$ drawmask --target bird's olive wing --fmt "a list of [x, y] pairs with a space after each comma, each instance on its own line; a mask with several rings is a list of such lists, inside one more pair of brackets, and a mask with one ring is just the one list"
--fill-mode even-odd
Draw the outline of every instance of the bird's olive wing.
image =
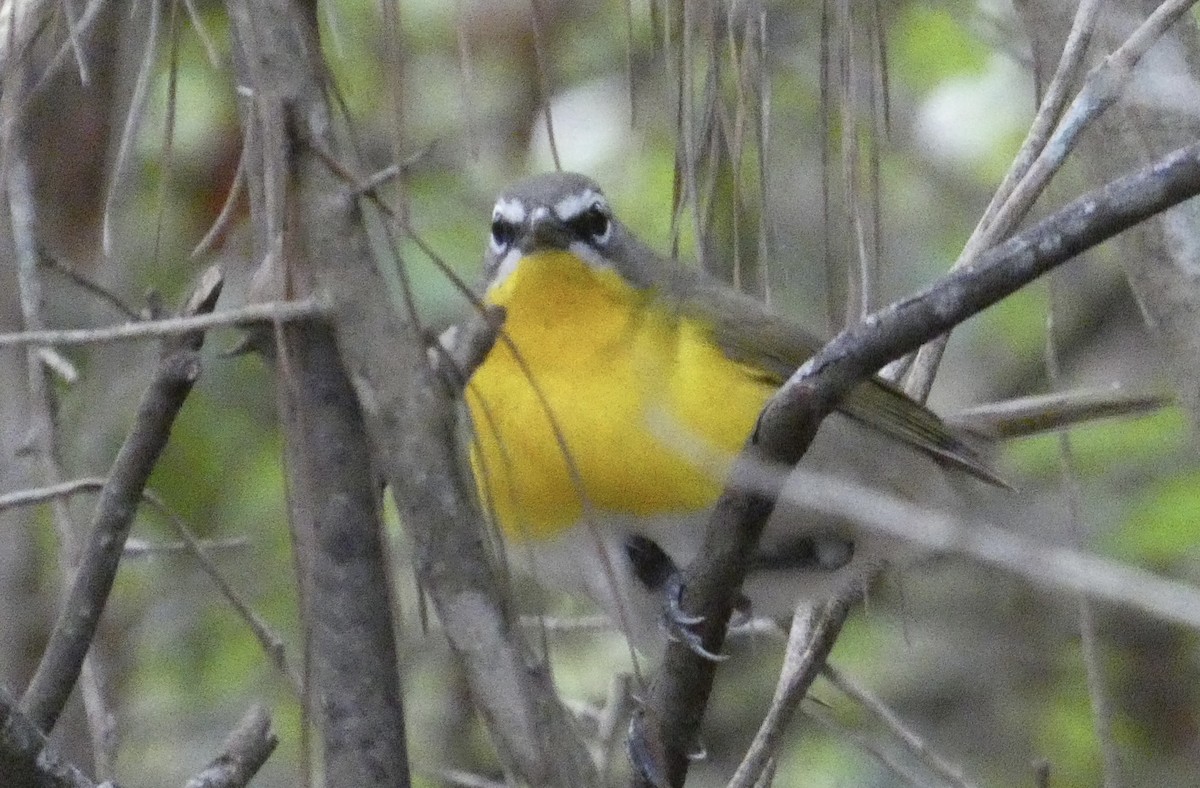
[[[676, 300], [680, 311], [711, 327], [714, 339], [730, 358], [762, 371], [779, 385], [822, 346], [818, 339], [792, 322], [773, 312], [760, 301], [736, 292], [721, 283], [709, 281], [691, 271], [680, 271], [674, 275], [665, 296]], [[993, 484], [1005, 485], [965, 436], [947, 426], [935, 413], [911, 399], [900, 389], [879, 377], [875, 377], [851, 389], [837, 409], [841, 412], [897, 440], [915, 447], [948, 464]]]

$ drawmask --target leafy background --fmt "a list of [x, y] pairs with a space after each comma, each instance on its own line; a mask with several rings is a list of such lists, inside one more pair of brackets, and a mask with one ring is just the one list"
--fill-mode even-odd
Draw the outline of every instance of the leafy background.
[[[321, 6], [326, 56], [367, 162], [382, 168], [395, 156], [411, 162], [392, 198], [403, 201], [418, 232], [465, 280], [475, 282], [494, 192], [517, 176], [554, 167], [538, 105], [545, 85], [563, 166], [597, 176], [625, 222], [660, 250], [671, 246], [676, 90], [660, 21], [645, 4], [537, 2], [545, 72], [540, 76], [530, 3], [408, 0], [398, 5], [401, 57], [390, 56], [377, 3], [341, 0]], [[962, 559], [946, 558], [890, 576], [846, 629], [832, 662], [885, 700], [932, 745], [983, 785], [1032, 785], [1036, 762], [1049, 762], [1055, 785], [1098, 784], [1101, 775], [1072, 599]], [[114, 56], [129, 64], [113, 85], [79, 90], [64, 76], [52, 153], [78, 143], [93, 157], [48, 156], [46, 195], [64, 216], [52, 254], [135, 303], [149, 287], [175, 298], [199, 270], [215, 260], [227, 271], [226, 306], [241, 300], [252, 267], [245, 227], [235, 220], [214, 252], [196, 259], [190, 252], [214, 222], [234, 178], [240, 144], [226, 19], [219, 5], [199, 8], [216, 60], [178, 6], [157, 42], [147, 109], [139, 118], [134, 155], [124, 173], [111, 172], [146, 36], [132, 18], [111, 21]], [[890, 131], [884, 139], [864, 120], [856, 133], [879, 149], [882, 283], [878, 304], [927, 282], [952, 263], [1022, 138], [1035, 104], [1026, 33], [1006, 2], [902, 2], [879, 5], [887, 40]], [[97, 645], [121, 736], [119, 776], [128, 787], [178, 783], [203, 764], [252, 699], [269, 703], [283, 741], [256, 784], [297, 784], [301, 709], [248, 630], [186, 554], [159, 552], [125, 563]], [[245, 540], [216, 552], [223, 573], [284, 639], [293, 665], [302, 654], [271, 377], [255, 357], [221, 355], [238, 337], [226, 331], [209, 340], [204, 375], [188, 403], [150, 486], [204, 537]], [[765, 2], [770, 110], [765, 199], [749, 198], [738, 219], [752, 240], [763, 211], [772, 237], [768, 263], [742, 238], [752, 288], [818, 331], [836, 326], [841, 279], [851, 251], [836, 117], [829, 180], [834, 209], [827, 239], [822, 219], [821, 5]], [[1091, 425], [1071, 432], [1092, 546], [1103, 554], [1194, 582], [1200, 484], [1185, 416], [1170, 408], [1149, 417]], [[1100, 607], [1102, 655], [1120, 753], [1136, 784], [1189, 785], [1200, 771], [1196, 635], [1119, 608]], [[405, 560], [404, 532], [393, 519], [409, 736], [420, 783], [439, 784], [444, 766], [495, 774], [496, 763], [435, 625], [427, 632]], [[1162, 385], [1162, 364], [1109, 248], [1102, 248], [1057, 275], [1063, 299], [1055, 316], [1065, 384]], [[1049, 292], [1039, 284], [957, 331], [933, 397], [938, 410], [1050, 389], [1043, 362]], [[146, 375], [150, 349], [123, 345], [65, 350], [82, 379], [59, 388], [63, 462], [70, 475], [101, 475], [117, 448]], [[9, 686], [23, 686], [55, 605], [57, 549], [48, 513], [3, 514], [5, 611], [0, 657]], [[777, 777], [778, 785], [889, 785], [902, 780], [846, 734], [850, 730], [894, 752], [880, 726], [829, 684], [819, 682], [807, 708], [837, 723], [833, 729], [803, 717], [793, 726]], [[736, 642], [720, 676], [693, 780], [712, 785], [729, 776], [769, 702], [782, 644], [770, 638]], [[1000, 445], [1000, 465], [1019, 493], [979, 496], [974, 514], [1055, 540], [1065, 538], [1058, 439], [1048, 436]], [[551, 635], [557, 683], [571, 700], [601, 704], [613, 672], [629, 669], [628, 652], [616, 634]], [[410, 242], [400, 254], [433, 329], [464, 313], [466, 302]], [[119, 317], [49, 274], [55, 325], [98, 325]], [[176, 538], [162, 518], [148, 510], [140, 516], [134, 537], [156, 545]], [[87, 762], [78, 708], [57, 736], [66, 751]], [[709, 239], [717, 258], [729, 259], [731, 220], [719, 218]], [[1080, 191], [1087, 181], [1069, 167], [1044, 205]], [[686, 212], [680, 228], [683, 256], [696, 255], [695, 226]], [[590, 612], [579, 600], [549, 600], [556, 616]], [[105, 202], [110, 209], [112, 254], [99, 253]], [[756, 159], [742, 172], [758, 196]], [[90, 501], [79, 499], [72, 510], [85, 523]]]

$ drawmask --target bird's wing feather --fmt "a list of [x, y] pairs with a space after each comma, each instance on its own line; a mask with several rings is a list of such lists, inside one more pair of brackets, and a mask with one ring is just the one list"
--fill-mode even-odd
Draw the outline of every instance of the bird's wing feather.
[[[710, 325], [716, 341], [731, 358], [764, 371], [781, 384], [824, 343], [792, 322], [776, 314], [761, 302], [680, 266], [675, 266], [662, 290], [667, 297], [675, 300], [680, 311]], [[936, 414], [908, 397], [902, 390], [879, 377], [874, 377], [852, 389], [837, 408], [840, 412], [992, 484], [1007, 486], [964, 436], [947, 426]]]

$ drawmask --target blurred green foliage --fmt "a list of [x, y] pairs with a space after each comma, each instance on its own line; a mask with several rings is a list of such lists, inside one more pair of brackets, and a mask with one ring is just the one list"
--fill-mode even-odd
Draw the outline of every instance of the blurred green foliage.
[[[397, 155], [415, 159], [382, 199], [408, 208], [412, 227], [458, 277], [475, 287], [493, 193], [514, 176], [550, 166], [540, 133], [539, 80], [544, 78], [557, 125], [594, 131], [558, 138], [565, 167], [581, 167], [601, 179], [618, 214], [656, 249], [669, 250], [676, 145], [671, 68], [645, 7], [634, 3], [632, 41], [621, 4], [541, 3], [547, 74], [538, 78], [527, 4], [400, 2], [401, 59], [390, 63], [378, 3], [346, 0], [321, 6], [325, 54], [367, 168], [383, 168]], [[1100, 774], [1072, 616], [1023, 601], [996, 602], [972, 566], [953, 563], [929, 576], [950, 578], [953, 592], [938, 593], [918, 579], [913, 603], [888, 590], [848, 627], [835, 652], [836, 664], [878, 690], [931, 741], [993, 785], [1029, 785], [1033, 759], [1050, 758], [1057, 784], [1095, 784]], [[953, 260], [1015, 148], [1031, 105], [1027, 83], [1005, 53], [977, 34], [982, 20], [967, 6], [908, 2], [886, 9], [893, 132], [881, 145], [884, 286], [889, 298], [926, 283]], [[128, 624], [117, 708], [123, 735], [122, 784], [133, 786], [172, 783], [199, 767], [250, 702], [268, 701], [284, 743], [256, 785], [293, 785], [299, 768], [299, 708], [247, 629], [192, 562], [166, 555], [129, 566], [122, 575], [114, 616]], [[217, 332], [209, 339], [203, 379], [184, 410], [150, 486], [203, 537], [245, 536], [249, 547], [216, 555], [223, 572], [285, 639], [293, 666], [301, 664], [300, 633], [271, 377], [256, 358], [221, 358], [236, 332]], [[202, 266], [217, 260], [228, 269], [232, 302], [257, 262], [250, 259], [244, 202], [218, 250], [202, 261], [188, 258], [223, 204], [240, 147], [227, 25], [218, 6], [205, 7], [203, 18], [221, 60], [214, 66], [186, 23], [179, 34], [169, 166], [163, 156], [172, 50], [161, 46], [150, 102], [114, 225], [129, 267], [114, 278], [132, 299], [148, 287], [179, 295]], [[822, 195], [818, 4], [768, 3], [770, 126], [765, 207], [751, 195], [742, 227], [755, 231], [757, 211], [767, 211], [773, 246], [766, 265], [773, 301], [811, 326], [824, 326]], [[1086, 512], [1097, 549], [1117, 559], [1194, 576], [1194, 546], [1200, 539], [1200, 476], [1188, 454], [1189, 428], [1177, 411], [1094, 425], [1071, 432], [1083, 489], [1097, 492]], [[402, 539], [397, 538], [396, 571], [404, 608], [403, 654], [412, 754], [425, 785], [442, 766], [493, 770], [485, 734], [461, 706], [466, 696], [438, 633], [421, 631]], [[942, 375], [951, 402], [1007, 395], [1014, 379], [1041, 390], [1046, 298], [1037, 290], [1019, 294], [964, 328], [965, 350]], [[762, 715], [778, 667], [779, 644], [769, 641], [735, 646], [711, 708], [706, 779], [726, 779]], [[779, 767], [778, 785], [894, 784], [869, 755], [812, 723], [798, 719]], [[557, 681], [565, 696], [600, 703], [613, 670], [630, 668], [628, 649], [617, 635], [551, 637]], [[417, 294], [426, 324], [440, 328], [468, 308], [456, 286], [407, 238], [392, 250], [374, 213], [376, 249], [396, 288], [401, 270]], [[1035, 640], [1033, 648], [995, 649], [978, 671], [1014, 697], [979, 712], [977, 727], [966, 726], [974, 710], [957, 708], [961, 685], [910, 660], [934, 652], [949, 665], [956, 651], [988, 652], [989, 637]], [[969, 106], [938, 127], [945, 138], [971, 137], [971, 144], [945, 151], [920, 133], [933, 101], [999, 83], [1027, 103], [982, 116]], [[1005, 446], [1006, 463], [1021, 490], [1058, 495], [1059, 442], [1046, 435]], [[119, 438], [129, 411], [88, 420], [89, 398], [67, 392], [63, 414], [96, 427], [80, 467], [98, 466]], [[1158, 745], [1121, 715], [1120, 744], [1142, 761], [1169, 765], [1184, 754]], [[863, 722], [854, 707], [825, 684], [817, 692], [849, 726]], [[150, 540], [175, 540], [169, 526], [147, 513], [135, 535]], [[680, 230], [683, 257], [694, 255], [698, 228], [685, 209]], [[578, 599], [553, 602], [556, 615], [589, 610]], [[584, 96], [581, 118], [558, 101], [568, 94]], [[100, 357], [80, 351], [81, 369], [100, 369]], [[1115, 659], [1105, 667], [1117, 674], [1129, 663]], [[1100, 351], [1119, 357], [1128, 345]], [[460, 59], [460, 35], [470, 58]]]

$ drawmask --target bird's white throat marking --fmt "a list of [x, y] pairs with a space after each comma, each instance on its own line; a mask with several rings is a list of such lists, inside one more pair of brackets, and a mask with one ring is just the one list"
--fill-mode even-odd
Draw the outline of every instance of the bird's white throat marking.
[[575, 218], [598, 203], [603, 209], [607, 209], [607, 203], [602, 194], [593, 189], [586, 189], [582, 192], [570, 195], [554, 205], [555, 215], [564, 222]]
[[[608, 206], [604, 196], [593, 188], [566, 197], [554, 204], [552, 208], [542, 205], [536, 207], [529, 211], [523, 203], [515, 199], [498, 199], [493, 211], [493, 220], [501, 219], [512, 224], [521, 225], [528, 219], [535, 224], [548, 218], [553, 210], [554, 216], [561, 222], [571, 221], [598, 203], [605, 211]], [[493, 236], [489, 243], [496, 254], [504, 253], [497, 266], [495, 275], [487, 287], [491, 290], [503, 284], [515, 271], [524, 254], [519, 248], [513, 247], [506, 250], [498, 246]], [[594, 249], [591, 245], [581, 242], [571, 242], [567, 250], [596, 269], [613, 268], [612, 263]]]
[[[488, 286], [489, 291], [501, 286], [516, 270], [520, 262], [525, 255], [520, 249], [515, 247], [508, 250], [500, 260], [494, 276]], [[569, 246], [567, 251], [582, 260], [594, 269], [612, 269], [613, 265], [588, 244], [580, 242], [573, 242]]]
[[570, 253], [583, 260], [594, 269], [613, 269], [613, 264], [589, 244], [581, 242], [573, 242], [569, 244], [568, 250]]
[[494, 276], [488, 288], [490, 290], [500, 286], [510, 276], [514, 273], [520, 260], [524, 256], [522, 251], [518, 248], [514, 247], [507, 251], [501, 259]]

